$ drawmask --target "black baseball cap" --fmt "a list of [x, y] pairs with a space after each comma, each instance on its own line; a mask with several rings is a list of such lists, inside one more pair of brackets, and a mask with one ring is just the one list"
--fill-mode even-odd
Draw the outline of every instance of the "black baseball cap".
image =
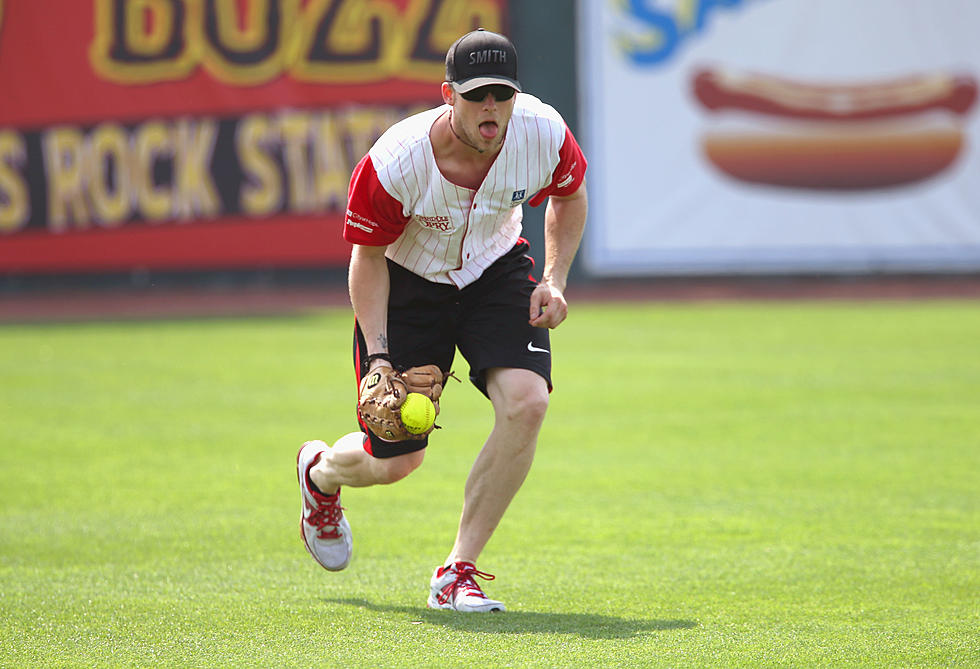
[[502, 84], [521, 92], [521, 87], [517, 77], [517, 54], [516, 49], [509, 39], [500, 34], [482, 29], [478, 29], [462, 36], [447, 50], [446, 61], [446, 78], [458, 93], [465, 93], [481, 86], [493, 84]]

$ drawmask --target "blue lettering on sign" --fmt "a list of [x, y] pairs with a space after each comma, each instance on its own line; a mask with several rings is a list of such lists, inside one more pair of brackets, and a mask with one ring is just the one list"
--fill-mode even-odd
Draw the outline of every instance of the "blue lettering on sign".
[[619, 10], [645, 27], [629, 36], [621, 35], [618, 41], [626, 57], [635, 65], [644, 66], [655, 65], [668, 60], [685, 40], [706, 30], [709, 15], [720, 9], [735, 9], [756, 0], [679, 0], [678, 4], [683, 6], [686, 16], [682, 16], [681, 6], [672, 11], [655, 8], [650, 0], [627, 0], [618, 3]]

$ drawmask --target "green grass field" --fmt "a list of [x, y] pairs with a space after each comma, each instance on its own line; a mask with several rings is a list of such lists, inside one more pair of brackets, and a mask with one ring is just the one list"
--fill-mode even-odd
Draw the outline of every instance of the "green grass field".
[[509, 605], [506, 615], [472, 616], [425, 609], [429, 574], [452, 544], [465, 475], [491, 421], [484, 399], [469, 384], [449, 385], [440, 424], [422, 469], [395, 486], [346, 491], [345, 502], [355, 535], [355, 558], [346, 572], [328, 574], [307, 557], [299, 536], [295, 452], [306, 438], [333, 439], [353, 428], [353, 375], [349, 361], [351, 319], [345, 308], [296, 317], [3, 326], [0, 332], [0, 666], [307, 667], [761, 667], [978, 667], [980, 658], [980, 303], [968, 301], [572, 305], [571, 319], [553, 334], [556, 388], [532, 473], [479, 564], [498, 578], [485, 589]]

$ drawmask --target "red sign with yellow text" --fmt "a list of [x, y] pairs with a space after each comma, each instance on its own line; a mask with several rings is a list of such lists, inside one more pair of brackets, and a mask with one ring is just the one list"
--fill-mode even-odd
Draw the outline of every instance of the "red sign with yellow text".
[[420, 108], [438, 105], [446, 49], [461, 34], [477, 26], [502, 30], [506, 0], [51, 0], [32, 2], [0, 2], [0, 270], [9, 273], [334, 265], [345, 264], [350, 249], [341, 236], [348, 181], [354, 165], [390, 124]]

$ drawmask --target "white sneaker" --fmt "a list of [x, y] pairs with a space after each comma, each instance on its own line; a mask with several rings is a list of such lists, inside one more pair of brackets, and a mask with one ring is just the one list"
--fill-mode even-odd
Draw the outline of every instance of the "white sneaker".
[[429, 608], [454, 610], [462, 612], [502, 612], [507, 610], [502, 603], [488, 598], [473, 578], [478, 576], [486, 580], [493, 580], [496, 576], [484, 572], [478, 571], [472, 563], [459, 561], [447, 566], [436, 568], [430, 582], [430, 593], [427, 604]]
[[308, 474], [310, 469], [322, 452], [329, 448], [325, 442], [317, 440], [304, 443], [297, 455], [297, 473], [303, 503], [301, 514], [301, 533], [307, 550], [316, 561], [328, 571], [341, 571], [349, 564], [352, 553], [352, 533], [348, 522], [342, 513], [343, 509], [340, 504], [340, 491], [331, 496], [325, 496], [312, 489]]

